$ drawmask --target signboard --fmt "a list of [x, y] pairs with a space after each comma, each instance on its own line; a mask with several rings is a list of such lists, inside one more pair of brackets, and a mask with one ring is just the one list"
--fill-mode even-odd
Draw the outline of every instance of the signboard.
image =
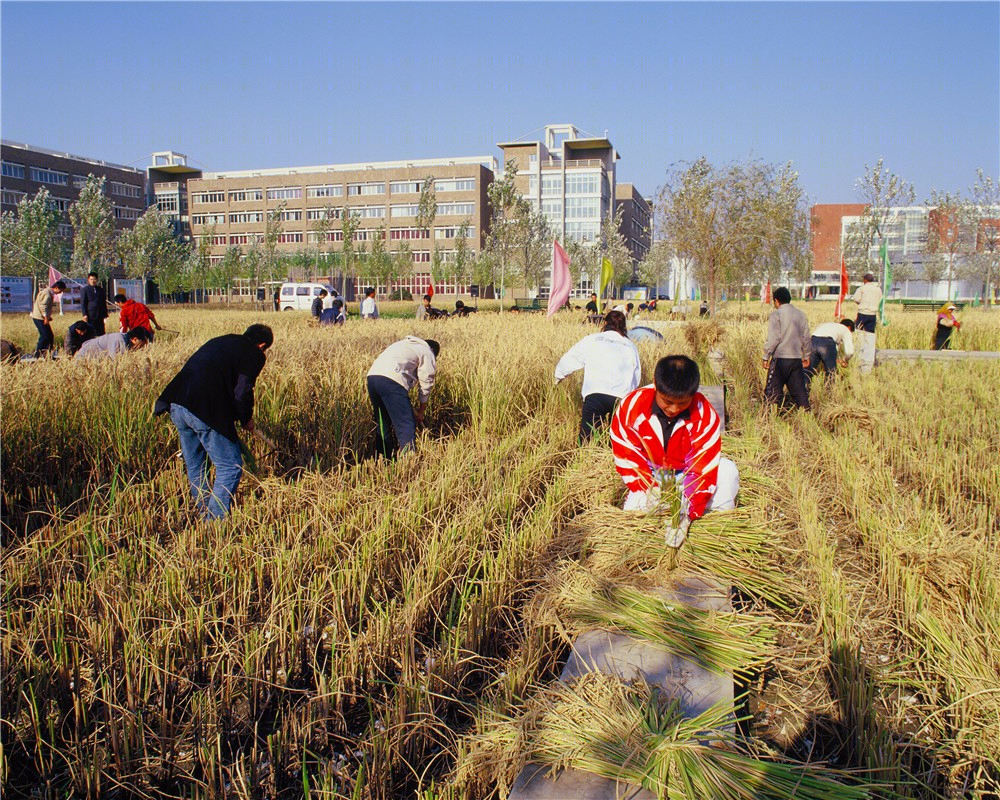
[[646, 287], [640, 287], [636, 288], [623, 288], [622, 295], [622, 299], [629, 301], [636, 301], [643, 302], [647, 300], [648, 290]]
[[1, 276], [0, 281], [0, 312], [32, 312], [34, 295], [33, 288], [33, 279], [29, 277], [15, 277]]
[[141, 279], [114, 279], [114, 290], [112, 297], [120, 293], [125, 295], [129, 299], [139, 302], [144, 302], [144, 281]]
[[57, 297], [61, 314], [69, 312], [74, 313], [80, 313], [82, 308], [82, 284], [65, 279], [64, 280], [67, 285], [67, 289]]

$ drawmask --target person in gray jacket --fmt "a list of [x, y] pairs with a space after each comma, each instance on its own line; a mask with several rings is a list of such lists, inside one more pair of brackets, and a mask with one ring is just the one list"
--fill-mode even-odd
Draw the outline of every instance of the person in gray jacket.
[[806, 314], [791, 305], [791, 296], [787, 287], [780, 287], [773, 293], [773, 302], [775, 309], [771, 314], [768, 323], [768, 335], [764, 350], [763, 363], [767, 373], [765, 389], [765, 400], [783, 407], [793, 405], [806, 410], [810, 409], [805, 370], [809, 363], [812, 352], [812, 343]]
[[76, 360], [84, 360], [103, 357], [114, 358], [124, 352], [143, 348], [152, 338], [151, 333], [144, 328], [134, 328], [126, 333], [112, 333], [90, 339], [83, 343], [76, 355]]

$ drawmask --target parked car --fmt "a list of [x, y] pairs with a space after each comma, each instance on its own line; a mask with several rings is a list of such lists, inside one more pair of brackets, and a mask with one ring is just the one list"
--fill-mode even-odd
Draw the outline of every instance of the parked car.
[[314, 298], [319, 296], [321, 290], [325, 289], [332, 297], [338, 297], [340, 293], [331, 285], [313, 282], [284, 282], [281, 287], [279, 302], [281, 311], [304, 310], [309, 311]]

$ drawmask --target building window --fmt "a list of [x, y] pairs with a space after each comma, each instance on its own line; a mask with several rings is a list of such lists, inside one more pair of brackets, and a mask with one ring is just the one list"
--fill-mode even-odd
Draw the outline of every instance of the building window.
[[301, 221], [303, 218], [303, 210], [283, 210], [280, 215], [282, 221]]
[[230, 224], [245, 224], [262, 223], [264, 220], [264, 213], [261, 211], [251, 211], [247, 212], [229, 213], [229, 220]]
[[438, 256], [441, 263], [452, 263], [457, 261], [457, 251], [453, 250], [435, 250], [437, 256]]
[[390, 183], [390, 192], [393, 194], [419, 194], [422, 190], [422, 181], [395, 181]]
[[226, 223], [226, 214], [209, 214], [207, 215], [196, 215], [192, 216], [191, 221], [193, 225], [220, 225]]
[[[459, 226], [452, 226], [450, 227], [437, 227], [434, 232], [435, 236], [435, 239], [452, 239], [457, 237], [459, 233]], [[466, 239], [472, 239], [475, 235], [475, 227], [469, 226], [466, 233]]]
[[2, 176], [8, 178], [24, 179], [24, 169], [23, 165], [5, 161], [2, 161]]
[[67, 199], [50, 196], [47, 199], [47, 204], [49, 208], [57, 210], [61, 212], [66, 212], [72, 201]]
[[263, 200], [263, 189], [245, 189], [247, 190], [229, 191], [229, 202], [246, 202], [259, 201]]
[[171, 194], [167, 195], [156, 195], [156, 203], [157, 207], [161, 212], [170, 213], [176, 213], [179, 209], [179, 198], [177, 194]]
[[71, 238], [73, 231], [72, 226], [68, 224], [59, 224], [57, 228], [57, 236], [63, 238]]
[[343, 208], [339, 207], [335, 208], [330, 208], [324, 209], [307, 209], [307, 220], [320, 220], [325, 218], [334, 219], [341, 219], [343, 215]]
[[83, 189], [89, 177], [81, 175], [75, 174], [73, 176], [73, 184], [74, 188], [79, 189]]
[[242, 234], [237, 234], [229, 235], [229, 245], [247, 245], [259, 242], [261, 237], [257, 234], [249, 234], [246, 233]]
[[27, 193], [18, 191], [4, 189], [2, 192], [2, 204], [7, 205], [18, 205], [21, 199], [25, 197]]
[[534, 174], [528, 176], [529, 194], [536, 195], [538, 187], [538, 176]]
[[302, 199], [302, 187], [279, 187], [277, 188], [271, 188], [267, 189], [267, 200], [273, 200]]
[[[112, 181], [108, 181], [108, 185], [110, 194], [126, 197], [137, 198], [140, 196], [140, 188], [135, 185]], [[77, 179], [82, 176], [74, 176], [74, 185]]]
[[542, 196], [562, 195], [562, 179], [561, 175], [547, 175], [543, 174], [541, 180], [541, 192]]
[[412, 251], [412, 259], [414, 263], [430, 263], [431, 257], [430, 251]]
[[30, 174], [31, 180], [39, 182], [48, 183], [58, 185], [69, 185], [69, 175], [66, 173], [35, 167], [30, 167]]
[[454, 179], [434, 180], [434, 192], [446, 192], [469, 191], [475, 190], [475, 179], [458, 178]]
[[[599, 198], [584, 198], [570, 197], [565, 200], [566, 215], [567, 219], [595, 219], [599, 217], [600, 213], [600, 203]], [[543, 202], [543, 207], [547, 203]]]
[[226, 192], [199, 192], [191, 195], [192, 204], [223, 203], [226, 199]]
[[348, 196], [377, 195], [385, 194], [385, 182], [372, 182], [370, 183], [358, 183], [348, 184]]
[[355, 231], [354, 241], [373, 241], [377, 238], [385, 238], [383, 233], [381, 237], [379, 236], [380, 230], [372, 228], [366, 228]]
[[121, 220], [136, 220], [140, 218], [141, 214], [139, 209], [120, 206], [114, 206], [114, 218]]
[[225, 246], [227, 243], [227, 235], [218, 235], [211, 237], [198, 237], [198, 242], [200, 243], [205, 241], [205, 239], [210, 246]]
[[317, 185], [307, 187], [307, 198], [335, 197], [339, 197], [343, 196], [343, 186], [339, 184], [335, 185]]
[[573, 172], [566, 175], [566, 195], [585, 194], [598, 194], [600, 191], [600, 185], [599, 174], [595, 173], [577, 173]]
[[356, 206], [348, 209], [353, 216], [363, 219], [370, 218], [384, 218], [386, 215], [386, 206]]
[[599, 223], [593, 222], [568, 222], [566, 225], [566, 238], [578, 242], [590, 243], [596, 241], [599, 231]]
[[430, 233], [428, 230], [416, 228], [392, 228], [390, 231], [390, 240], [429, 239]]
[[280, 243], [303, 243], [303, 233], [299, 232], [290, 232], [288, 233], [280, 233], [277, 240]]
[[419, 206], [415, 204], [409, 204], [405, 205], [391, 205], [391, 216], [395, 218], [398, 217], [416, 217], [419, 213]]
[[464, 203], [457, 202], [453, 203], [438, 203], [436, 213], [439, 215], [457, 215], [472, 216], [475, 212], [475, 203]]

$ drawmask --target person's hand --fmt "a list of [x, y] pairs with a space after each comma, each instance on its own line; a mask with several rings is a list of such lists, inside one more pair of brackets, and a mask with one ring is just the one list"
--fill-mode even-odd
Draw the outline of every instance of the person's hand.
[[425, 404], [420, 404], [414, 413], [415, 419], [418, 425], [422, 426], [424, 422]]
[[838, 359], [838, 363], [842, 368], [846, 368], [848, 365], [848, 361], [845, 359]]
[[680, 548], [686, 540], [691, 521], [687, 516], [681, 518], [680, 522], [676, 527], [668, 525], [665, 529], [665, 542], [667, 546], [676, 549]]
[[804, 369], [808, 367], [810, 362], [810, 358], [807, 357], [802, 359], [802, 365]]
[[770, 364], [770, 359], [766, 358], [762, 359], [763, 368], [768, 371]]
[[252, 418], [242, 425], [243, 429], [249, 432], [253, 432], [255, 428], [255, 424]]

